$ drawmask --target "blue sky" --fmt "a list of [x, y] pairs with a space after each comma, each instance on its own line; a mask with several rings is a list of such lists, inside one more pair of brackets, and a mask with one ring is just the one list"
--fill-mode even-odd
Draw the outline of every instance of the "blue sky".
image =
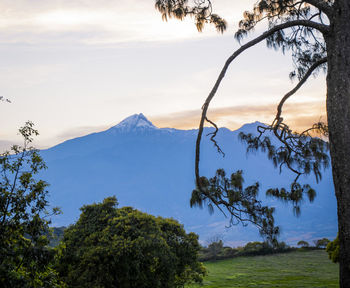
[[[10, 99], [12, 103], [0, 103], [0, 149], [18, 140], [16, 131], [27, 120], [33, 121], [41, 134], [36, 143], [40, 147], [48, 147], [67, 139], [102, 130], [116, 124], [129, 115], [142, 112], [158, 127], [197, 128], [200, 109], [224, 62], [239, 46], [233, 35], [244, 10], [250, 9], [255, 1], [222, 0], [213, 2], [214, 11], [223, 16], [229, 23], [228, 31], [222, 35], [217, 33], [213, 27], [207, 26], [202, 33], [198, 33], [191, 19], [181, 22], [174, 20], [163, 22], [160, 15], [154, 8], [154, 0], [103, 0], [99, 1], [85, 0], [5, 0], [0, 2], [0, 74], [0, 95]], [[232, 64], [212, 104], [209, 116], [220, 125], [234, 130], [245, 123], [258, 120], [267, 123], [272, 122], [278, 100], [294, 85], [287, 76], [292, 69], [291, 57], [269, 49], [262, 43], [245, 53]], [[325, 120], [325, 76], [321, 75], [316, 79], [312, 78], [285, 106], [285, 117], [297, 128], [301, 129], [320, 119]], [[260, 33], [267, 27], [263, 22], [250, 37]]]

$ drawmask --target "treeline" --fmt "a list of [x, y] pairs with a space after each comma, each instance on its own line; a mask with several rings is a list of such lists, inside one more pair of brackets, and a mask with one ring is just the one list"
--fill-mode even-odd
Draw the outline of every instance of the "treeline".
[[248, 242], [245, 246], [233, 248], [228, 246], [224, 246], [223, 240], [217, 239], [213, 241], [206, 247], [201, 247], [199, 254], [199, 261], [213, 261], [226, 259], [238, 257], [243, 256], [255, 256], [272, 254], [281, 253], [286, 253], [299, 250], [300, 251], [320, 249], [325, 249], [327, 246], [327, 251], [332, 260], [329, 247], [334, 243], [326, 238], [321, 238], [323, 239], [313, 240], [314, 246], [310, 246], [308, 242], [304, 241], [299, 241], [297, 245], [301, 247], [292, 247], [288, 245], [284, 242], [278, 242], [277, 244], [273, 245], [267, 242]]
[[251, 256], [264, 255], [278, 253], [290, 252], [295, 250], [295, 248], [290, 247], [283, 242], [279, 242], [277, 245], [273, 246], [266, 242], [250, 242], [245, 245], [246, 246], [234, 248], [228, 246], [224, 246], [223, 241], [219, 240], [211, 243], [206, 247], [202, 247], [199, 253], [199, 261], [211, 261], [220, 260], [237, 257], [244, 256]]

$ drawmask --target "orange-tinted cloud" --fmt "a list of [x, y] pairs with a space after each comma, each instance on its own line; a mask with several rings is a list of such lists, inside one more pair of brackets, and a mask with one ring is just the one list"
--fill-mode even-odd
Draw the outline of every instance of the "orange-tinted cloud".
[[[220, 127], [224, 126], [233, 130], [238, 128], [244, 124], [256, 121], [259, 121], [265, 123], [271, 123], [273, 120], [276, 113], [277, 104], [265, 104], [263, 105], [248, 105], [209, 109], [208, 118], [216, 123]], [[308, 102], [287, 104], [284, 106], [282, 116], [287, 124], [288, 123], [293, 130], [301, 131], [309, 127], [320, 120], [326, 121], [326, 115], [324, 102]], [[151, 117], [149, 118], [157, 127], [172, 127], [180, 129], [193, 129], [198, 128], [201, 110], [192, 110]]]

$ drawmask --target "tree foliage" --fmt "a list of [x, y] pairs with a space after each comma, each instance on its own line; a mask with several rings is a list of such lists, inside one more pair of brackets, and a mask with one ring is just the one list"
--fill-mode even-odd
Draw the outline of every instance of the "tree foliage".
[[202, 31], [205, 24], [209, 23], [214, 24], [216, 28], [219, 32], [223, 33], [226, 29], [227, 24], [225, 20], [216, 14], [212, 13], [212, 6], [211, 1], [199, 0], [194, 0], [192, 5], [188, 5], [188, 0], [167, 1], [165, 0], [156, 0], [155, 5], [156, 8], [162, 15], [163, 20], [167, 21], [169, 17], [170, 18], [175, 18], [181, 20], [183, 20], [186, 16], [190, 16], [194, 17], [196, 26], [198, 31]]
[[34, 176], [47, 167], [45, 165], [37, 150], [30, 146], [34, 136], [38, 135], [38, 131], [33, 128], [33, 123], [27, 122], [23, 127], [19, 129], [19, 133], [23, 136], [24, 144], [23, 146], [14, 145], [9, 152], [2, 153], [0, 157], [1, 176], [0, 181], [0, 287], [56, 287], [58, 284], [57, 275], [52, 268], [50, 263], [53, 258], [53, 251], [47, 248], [48, 240], [46, 236], [48, 232], [50, 223], [49, 216], [58, 213], [57, 207], [49, 214], [48, 210], [47, 191], [48, 184], [45, 181], [39, 180]]
[[276, 241], [276, 237], [279, 233], [278, 227], [275, 227], [273, 214], [275, 209], [262, 205], [261, 201], [257, 199], [259, 188], [259, 183], [254, 183], [254, 184], [243, 189], [243, 181], [242, 171], [231, 174], [230, 178], [226, 178], [226, 172], [222, 169], [218, 169], [214, 178], [207, 179], [206, 177], [201, 177], [201, 188], [193, 190], [191, 200], [190, 202], [191, 206], [197, 206], [202, 207], [205, 202], [212, 213], [215, 205], [224, 213], [228, 210], [230, 219], [230, 225], [241, 223], [246, 226], [248, 222], [252, 222], [259, 227], [261, 235], [266, 236], [268, 240], [272, 242]]
[[187, 234], [181, 225], [172, 219], [157, 218], [129, 207], [117, 208], [117, 202], [115, 197], [105, 198], [104, 203], [82, 206], [79, 220], [65, 230], [63, 240], [60, 246], [57, 267], [60, 275], [69, 286], [76, 287], [181, 287], [185, 284], [193, 281], [200, 282], [205, 272], [204, 268], [197, 260], [199, 248], [198, 237], [193, 233]]

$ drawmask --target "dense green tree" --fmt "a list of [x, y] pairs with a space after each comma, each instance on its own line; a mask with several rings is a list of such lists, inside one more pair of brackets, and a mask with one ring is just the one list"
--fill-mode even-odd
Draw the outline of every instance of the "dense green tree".
[[309, 247], [309, 243], [307, 241], [301, 240], [296, 244], [299, 246], [300, 246], [304, 248]]
[[330, 259], [335, 263], [339, 262], [339, 238], [337, 234], [337, 237], [332, 241], [327, 244], [326, 250], [328, 254]]
[[[241, 53], [265, 39], [268, 46], [282, 51], [291, 50], [295, 69], [290, 76], [298, 78], [299, 82], [293, 89], [284, 95], [277, 108], [277, 114], [272, 124], [267, 127], [260, 127], [260, 134], [258, 138], [247, 135], [242, 135], [242, 139], [248, 143], [250, 149], [261, 149], [267, 152], [269, 157], [277, 167], [287, 167], [296, 174], [295, 179], [288, 188], [278, 188], [269, 190], [269, 195], [293, 203], [293, 208], [297, 215], [300, 211], [300, 203], [305, 193], [312, 202], [316, 192], [309, 186], [299, 183], [300, 175], [314, 173], [317, 181], [321, 178], [321, 168], [328, 165], [326, 150], [327, 143], [309, 137], [311, 131], [317, 131], [329, 137], [329, 144], [335, 193], [337, 200], [338, 210], [340, 281], [340, 287], [350, 287], [350, 140], [350, 4], [350, 0], [258, 0], [252, 11], [244, 12], [244, 18], [239, 24], [239, 28], [235, 35], [239, 42], [262, 21], [266, 21], [269, 26], [268, 30], [243, 45], [228, 58], [202, 108], [202, 115], [196, 145], [196, 165], [195, 170], [197, 189], [200, 193], [204, 194], [209, 202], [220, 208], [221, 203], [216, 201], [216, 197], [212, 198], [206, 187], [202, 185], [202, 178], [199, 173], [200, 145], [205, 121], [213, 124], [207, 117], [207, 111], [211, 101], [215, 95], [230, 65]], [[309, 129], [301, 133], [296, 133], [283, 121], [282, 110], [284, 104], [307, 80], [311, 75], [315, 75], [320, 69], [327, 72], [327, 126], [323, 123], [317, 123]], [[174, 17], [182, 20], [185, 16], [194, 16], [197, 27], [201, 31], [205, 23], [213, 23], [221, 33], [226, 29], [226, 22], [218, 16], [212, 13], [212, 4], [210, 0], [195, 0], [190, 5], [187, 0], [156, 0], [156, 8], [162, 13], [164, 20], [168, 17]], [[263, 137], [264, 131], [271, 131], [280, 142], [280, 146], [273, 146], [268, 137]]]
[[58, 209], [54, 209], [50, 215], [47, 209], [48, 205], [47, 196], [47, 183], [34, 177], [38, 172], [46, 167], [42, 159], [36, 150], [30, 146], [34, 136], [39, 134], [33, 127], [33, 123], [27, 122], [24, 127], [19, 129], [19, 133], [23, 136], [24, 142], [24, 147], [14, 145], [9, 152], [2, 153], [0, 156], [1, 177], [0, 175], [0, 287], [55, 287], [59, 285], [57, 278], [57, 274], [52, 268], [51, 262], [53, 258], [53, 251], [47, 248], [48, 240], [46, 236], [49, 229], [49, 216], [58, 213]]
[[129, 207], [117, 208], [117, 202], [115, 197], [105, 198], [104, 203], [82, 206], [79, 220], [64, 231], [64, 237], [59, 247], [57, 268], [62, 279], [71, 287], [155, 287], [182, 287], [186, 283], [193, 281], [200, 282], [205, 272], [204, 268], [197, 260], [199, 248], [198, 237], [193, 233], [187, 234], [181, 225], [176, 221], [172, 219], [157, 218]]

